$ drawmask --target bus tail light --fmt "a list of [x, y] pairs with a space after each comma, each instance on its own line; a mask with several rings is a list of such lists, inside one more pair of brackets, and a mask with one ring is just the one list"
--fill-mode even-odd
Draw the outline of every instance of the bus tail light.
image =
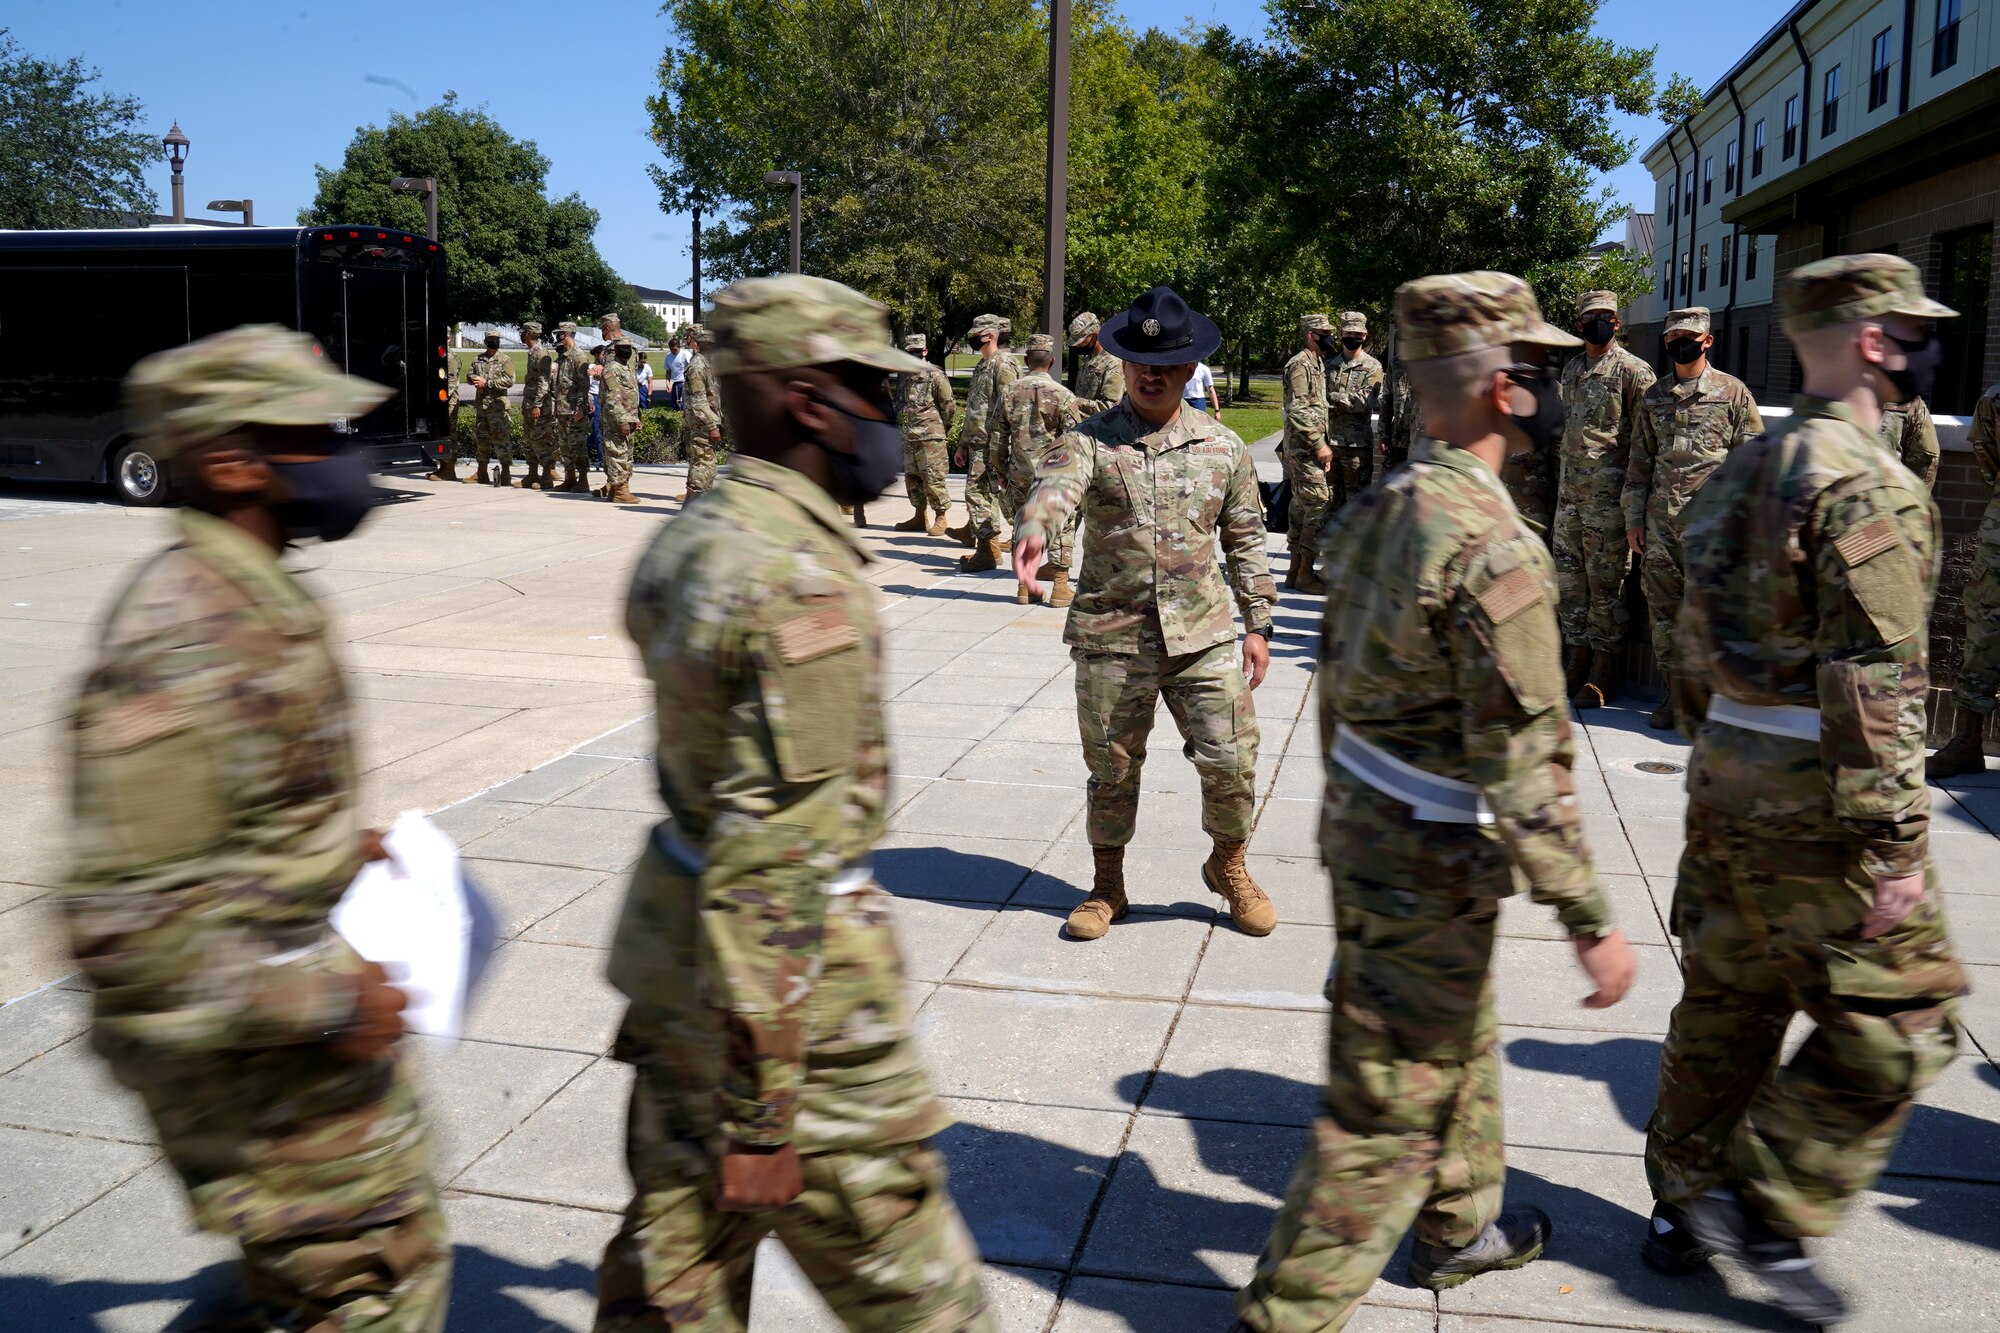
[[438, 399], [442, 402], [447, 401], [447, 390], [441, 388], [438, 392]]

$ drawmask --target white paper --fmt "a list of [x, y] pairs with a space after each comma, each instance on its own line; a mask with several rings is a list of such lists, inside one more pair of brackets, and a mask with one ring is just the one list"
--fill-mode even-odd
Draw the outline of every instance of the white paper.
[[462, 1028], [469, 987], [472, 924], [456, 843], [420, 811], [406, 811], [383, 838], [389, 859], [366, 863], [330, 916], [333, 927], [363, 957], [382, 964], [391, 982], [409, 996], [403, 1017], [408, 1029], [431, 1035], [457, 1037]]

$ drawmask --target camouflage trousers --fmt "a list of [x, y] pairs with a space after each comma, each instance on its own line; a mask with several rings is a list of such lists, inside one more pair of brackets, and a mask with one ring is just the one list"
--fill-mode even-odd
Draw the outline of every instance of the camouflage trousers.
[[1148, 741], [1162, 696], [1183, 738], [1185, 755], [1197, 768], [1202, 796], [1202, 827], [1213, 839], [1248, 840], [1254, 823], [1254, 778], [1260, 732], [1251, 693], [1239, 667], [1234, 640], [1192, 654], [1116, 653], [1072, 649], [1079, 725], [1087, 769], [1087, 832], [1091, 846], [1125, 846], [1133, 837]]
[[1564, 641], [1571, 645], [1589, 644], [1593, 649], [1616, 651], [1622, 644], [1628, 621], [1623, 588], [1630, 565], [1620, 498], [1624, 470], [1600, 467], [1581, 472], [1572, 467], [1563, 478], [1561, 498], [1555, 513], [1554, 552], [1559, 592], [1558, 616]]
[[[1373, 819], [1387, 799], [1330, 783], [1321, 838], [1332, 872], [1337, 950], [1325, 991], [1332, 1007], [1325, 1101], [1255, 1274], [1237, 1300], [1242, 1325], [1259, 1333], [1312, 1333], [1343, 1328], [1413, 1221], [1419, 1242], [1456, 1249], [1468, 1244], [1501, 1212], [1505, 1167], [1490, 969], [1500, 902], [1488, 894], [1507, 885], [1504, 860], [1438, 824], [1414, 826], [1403, 806], [1397, 819]], [[1455, 863], [1444, 843], [1471, 853]], [[1496, 859], [1499, 876], [1479, 871]], [[1369, 872], [1387, 869], [1387, 883]]]
[[712, 489], [717, 481], [720, 447], [718, 442], [698, 436], [694, 426], [689, 423], [684, 425], [682, 440], [682, 450], [688, 466], [686, 494], [689, 498]]
[[[1080, 507], [1061, 531], [1049, 533], [1045, 564], [1067, 569], [1071, 566], [1076, 536], [1080, 528], [1082, 515]], [[1036, 477], [1031, 464], [1024, 468], [1016, 468], [1009, 477], [1003, 498], [1004, 514], [1012, 523], [1034, 487]]]
[[1332, 476], [1301, 443], [1295, 448], [1286, 448], [1284, 455], [1292, 483], [1291, 509], [1288, 524], [1288, 545], [1316, 552], [1328, 512], [1332, 506]]
[[1988, 502], [1981, 521], [1973, 563], [1963, 590], [1964, 633], [1962, 658], [1952, 691], [1958, 707], [1977, 714], [1991, 715], [1996, 709], [1996, 694], [2000, 694], [2000, 495]]
[[1529, 450], [1510, 455], [1503, 470], [1503, 478], [1518, 513], [1532, 523], [1545, 544], [1551, 543], [1556, 510], [1557, 478], [1555, 474], [1555, 451], [1552, 447], [1540, 450]]
[[660, 1124], [663, 1104], [683, 1095], [681, 1088], [655, 1088], [652, 1080], [678, 1077], [667, 1065], [641, 1065], [633, 1090], [627, 1141], [628, 1165], [637, 1188], [600, 1267], [595, 1333], [741, 1333], [749, 1327], [755, 1251], [764, 1236], [775, 1234], [847, 1328], [868, 1333], [992, 1333], [983, 1301], [978, 1251], [948, 1194], [942, 1155], [924, 1142], [802, 1155], [803, 1193], [790, 1205], [764, 1213], [724, 1213], [713, 1206], [718, 1181], [711, 1157], [697, 1145], [650, 1143], [645, 1126]]
[[502, 468], [510, 467], [512, 459], [513, 441], [508, 413], [504, 409], [497, 411], [478, 411], [474, 426], [475, 460], [477, 468], [484, 469], [490, 461], [497, 460]]
[[1334, 464], [1328, 478], [1335, 493], [1329, 504], [1330, 509], [1337, 510], [1358, 497], [1367, 489], [1374, 476], [1374, 459], [1372, 447], [1349, 447], [1341, 446], [1334, 449]]
[[1676, 626], [1685, 592], [1685, 559], [1682, 542], [1682, 521], [1681, 516], [1649, 511], [1646, 519], [1644, 545], [1639, 561], [1641, 585], [1647, 602], [1652, 647], [1663, 677], [1672, 680], [1672, 669], [1676, 660]]
[[981, 446], [969, 449], [965, 488], [965, 501], [968, 513], [968, 522], [976, 541], [997, 538], [1000, 528], [1001, 478], [990, 469], [986, 448]]
[[601, 445], [603, 464], [608, 488], [612, 491], [629, 486], [632, 474], [631, 438], [636, 429], [629, 435], [619, 423], [607, 420], [603, 426]]
[[578, 477], [587, 479], [590, 466], [589, 441], [591, 421], [587, 413], [580, 419], [570, 417], [558, 421], [555, 426], [560, 433], [559, 440], [561, 459], [566, 468], [573, 470]]
[[539, 420], [528, 418], [525, 412], [523, 425], [524, 455], [530, 465], [537, 468], [545, 468], [557, 461], [560, 450], [560, 427], [553, 417], [552, 409], [543, 408]]
[[905, 440], [905, 488], [909, 503], [921, 517], [927, 508], [941, 514], [948, 511], [951, 501], [947, 483], [947, 446], [942, 438], [933, 440]]
[[327, 1333], [436, 1333], [444, 1327], [452, 1259], [436, 1191], [429, 1175], [426, 1133], [412, 1087], [396, 1058], [353, 1066], [312, 1048], [283, 1048], [214, 1059], [164, 1075], [159, 1067], [113, 1061], [113, 1073], [142, 1098], [158, 1130], [162, 1151], [183, 1180], [199, 1227], [236, 1238], [242, 1249], [246, 1293], [264, 1326]]
[[[1682, 940], [1684, 994], [1673, 1013], [1662, 1055], [1656, 1106], [1648, 1128], [1646, 1167], [1655, 1198], [1680, 1204], [1714, 1188], [1734, 1187], [1778, 1233], [1797, 1238], [1831, 1235], [1850, 1199], [1880, 1176], [1904, 1128], [1915, 1097], [1947, 1068], [1960, 1040], [1954, 998], [1965, 990], [1964, 972], [1951, 953], [1934, 866], [1926, 866], [1929, 896], [1897, 929], [1870, 941], [1859, 936], [1872, 902], [1872, 878], [1861, 868], [1862, 842], [1804, 842], [1774, 822], [1752, 823], [1691, 803], [1671, 925]], [[1816, 1026], [1789, 1061], [1778, 1065], [1787, 1027], [1800, 1011]]]

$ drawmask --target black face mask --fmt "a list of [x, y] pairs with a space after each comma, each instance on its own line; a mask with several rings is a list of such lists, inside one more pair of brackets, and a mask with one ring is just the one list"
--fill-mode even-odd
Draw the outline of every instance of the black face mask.
[[1933, 330], [1923, 340], [1912, 342], [1888, 335], [1884, 334], [1907, 354], [1907, 366], [1901, 370], [1883, 369], [1883, 373], [1895, 387], [1900, 396], [1896, 401], [1900, 404], [1907, 404], [1918, 398], [1929, 399], [1934, 389], [1935, 379], [1942, 360], [1942, 344]]
[[1357, 350], [1365, 344], [1366, 339], [1362, 336], [1349, 336], [1341, 338], [1341, 345], [1350, 350]]
[[382, 495], [372, 482], [372, 470], [367, 459], [358, 447], [339, 445], [326, 457], [309, 462], [271, 463], [271, 467], [292, 492], [291, 497], [270, 503], [270, 510], [290, 541], [312, 537], [329, 542], [346, 538], [360, 526]]
[[1553, 446], [1562, 436], [1567, 415], [1557, 385], [1552, 379], [1543, 378], [1537, 381], [1514, 381], [1534, 393], [1537, 401], [1536, 410], [1528, 415], [1509, 414], [1510, 418], [1538, 450]]
[[838, 503], [850, 505], [864, 504], [878, 498], [888, 490], [902, 470], [904, 462], [901, 434], [886, 399], [876, 404], [891, 415], [889, 420], [876, 420], [855, 415], [824, 399], [819, 399], [821, 405], [845, 418], [852, 435], [853, 453], [847, 453], [832, 447], [823, 440], [815, 440], [827, 455], [833, 471], [831, 492]]
[[1669, 356], [1677, 366], [1688, 366], [1701, 359], [1706, 351], [1698, 339], [1673, 339], [1667, 341], [1665, 345]]
[[1612, 318], [1601, 315], [1596, 315], [1586, 319], [1579, 325], [1583, 336], [1591, 345], [1603, 345], [1610, 342], [1615, 333]]

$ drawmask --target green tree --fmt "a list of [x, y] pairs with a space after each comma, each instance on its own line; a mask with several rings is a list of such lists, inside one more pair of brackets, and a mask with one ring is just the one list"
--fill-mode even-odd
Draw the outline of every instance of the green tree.
[[1705, 100], [1700, 87], [1685, 75], [1675, 74], [1661, 91], [1656, 102], [1657, 114], [1670, 126], [1677, 125], [1697, 114], [1704, 108]]
[[356, 222], [422, 232], [427, 224], [419, 198], [390, 192], [389, 181], [396, 176], [428, 176], [439, 181], [441, 242], [447, 257], [448, 299], [454, 321], [593, 319], [617, 304], [622, 286], [593, 243], [598, 214], [575, 194], [552, 200], [546, 195], [547, 160], [532, 141], [513, 139], [484, 109], [461, 109], [453, 92], [439, 104], [412, 115], [392, 113], [387, 126], [361, 126], [338, 168], [316, 167], [318, 186], [314, 202], [298, 215], [302, 225]]
[[630, 285], [620, 284], [619, 293], [614, 309], [620, 317], [621, 327], [627, 331], [639, 334], [654, 343], [663, 343], [669, 338], [670, 332], [663, 319], [643, 304]]
[[1595, 191], [1592, 178], [1627, 161], [1634, 145], [1612, 131], [1610, 113], [1643, 114], [1653, 108], [1652, 52], [1617, 45], [1591, 32], [1599, 0], [1346, 0], [1334, 7], [1311, 0], [1271, 0], [1269, 34], [1254, 42], [1217, 35], [1208, 43], [1226, 68], [1209, 137], [1217, 165], [1212, 173], [1269, 205], [1270, 225], [1290, 248], [1322, 251], [1331, 287], [1350, 305], [1382, 311], [1396, 284], [1427, 273], [1498, 267], [1530, 277], [1578, 262], [1618, 212], [1608, 192]]
[[5, 28], [0, 28], [0, 229], [65, 229], [142, 221], [157, 210], [157, 196], [144, 180], [144, 171], [163, 151], [155, 135], [135, 128], [144, 110], [139, 100], [95, 89], [101, 73], [73, 57], [57, 63], [26, 55]]

